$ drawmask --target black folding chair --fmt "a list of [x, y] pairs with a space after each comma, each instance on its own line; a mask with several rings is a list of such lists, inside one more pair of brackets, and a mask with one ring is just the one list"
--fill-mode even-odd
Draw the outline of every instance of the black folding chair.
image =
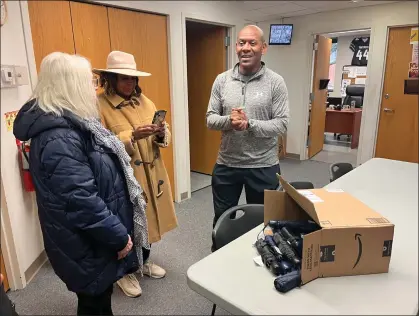
[[[212, 232], [213, 252], [217, 250], [244, 234], [264, 222], [264, 204], [246, 204], [233, 207], [224, 212], [217, 221]], [[211, 316], [215, 314], [216, 304], [213, 305]]]
[[[313, 183], [306, 181], [297, 181], [293, 182], [289, 182], [289, 184], [293, 187], [298, 190], [310, 189], [314, 189], [314, 187]], [[277, 191], [283, 191], [283, 189], [281, 185], [279, 185], [277, 189]]]
[[353, 166], [349, 163], [335, 163], [330, 166], [330, 182], [332, 182], [349, 172], [353, 170]]

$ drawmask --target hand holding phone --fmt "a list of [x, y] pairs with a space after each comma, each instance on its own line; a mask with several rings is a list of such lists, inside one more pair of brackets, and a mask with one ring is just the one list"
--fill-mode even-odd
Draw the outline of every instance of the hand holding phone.
[[153, 125], [154, 123], [157, 127], [155, 134], [159, 137], [164, 137], [165, 135], [165, 118], [167, 111], [163, 110], [159, 110], [155, 112], [152, 123]]
[[157, 111], [156, 111], [153, 118], [152, 123], [153, 124], [157, 125], [159, 127], [165, 126], [164, 125], [165, 118], [167, 111], [163, 110], [159, 110]]
[[146, 138], [155, 134], [158, 129], [156, 125], [146, 125], [138, 127], [133, 133], [133, 136], [135, 140]]

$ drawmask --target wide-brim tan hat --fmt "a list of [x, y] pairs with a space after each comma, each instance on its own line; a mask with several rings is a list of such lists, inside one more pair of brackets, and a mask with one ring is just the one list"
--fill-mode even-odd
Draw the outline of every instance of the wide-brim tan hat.
[[133, 55], [124, 52], [118, 51], [112, 51], [107, 58], [107, 69], [98, 69], [94, 68], [92, 72], [99, 75], [103, 72], [106, 72], [119, 74], [136, 77], [150, 76], [152, 74], [137, 70], [136, 63]]

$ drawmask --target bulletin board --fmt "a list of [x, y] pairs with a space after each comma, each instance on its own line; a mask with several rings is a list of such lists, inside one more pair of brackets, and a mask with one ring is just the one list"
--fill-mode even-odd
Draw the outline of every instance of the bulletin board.
[[342, 69], [341, 89], [341, 93], [342, 97], [346, 97], [346, 86], [348, 85], [359, 84], [365, 84], [367, 76], [367, 66], [357, 66], [345, 65]]

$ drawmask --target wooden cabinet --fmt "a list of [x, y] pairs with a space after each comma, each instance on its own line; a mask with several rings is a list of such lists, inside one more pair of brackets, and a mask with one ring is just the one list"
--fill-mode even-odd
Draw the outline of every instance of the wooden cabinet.
[[111, 50], [109, 35], [108, 19], [107, 8], [103, 6], [94, 5], [76, 2], [70, 2], [75, 51], [76, 53], [89, 58], [93, 68], [106, 68], [107, 57]]
[[43, 58], [47, 55], [55, 51], [66, 52], [64, 53], [75, 54], [70, 7], [69, 1], [28, 1], [28, 5], [33, 43], [34, 52], [38, 72]]
[[[152, 73], [151, 77], [141, 78], [140, 85], [145, 95], [153, 101], [158, 109], [168, 111], [166, 121], [172, 126], [172, 122], [169, 77], [167, 17], [165, 16], [112, 8], [101, 5], [91, 4], [69, 1], [28, 1], [31, 28], [36, 62], [38, 71], [42, 59], [47, 55], [55, 51], [74, 53], [87, 57], [94, 68], [106, 68], [107, 55], [113, 50], [120, 50], [134, 55], [137, 63], [137, 69]], [[161, 150], [162, 155], [172, 187], [172, 192], [174, 197], [174, 170], [173, 145]]]

